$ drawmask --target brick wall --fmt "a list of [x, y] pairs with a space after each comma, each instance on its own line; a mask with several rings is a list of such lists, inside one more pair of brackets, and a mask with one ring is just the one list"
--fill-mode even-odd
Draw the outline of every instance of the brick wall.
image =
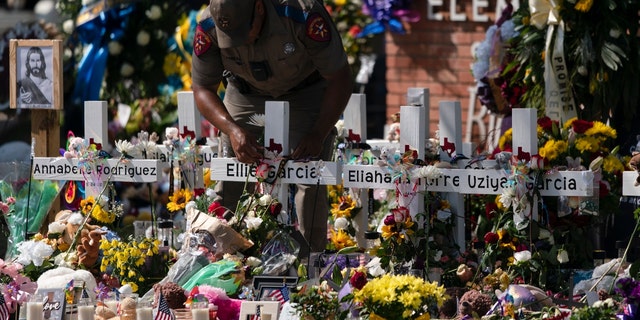
[[[462, 107], [463, 131], [466, 127], [467, 112], [471, 102], [476, 103], [476, 111], [480, 108], [479, 101], [470, 101], [470, 90], [475, 92], [475, 84], [470, 69], [473, 60], [472, 47], [474, 43], [482, 41], [485, 37], [486, 29], [495, 22], [496, 0], [488, 1], [489, 5], [478, 12], [490, 17], [488, 22], [472, 22], [472, 0], [443, 0], [432, 1], [432, 12], [443, 15], [442, 22], [427, 18], [428, 0], [415, 0], [413, 4], [420, 13], [421, 21], [409, 25], [410, 31], [404, 35], [387, 32], [385, 36], [386, 61], [387, 105], [387, 118], [400, 110], [400, 106], [406, 104], [406, 92], [408, 87], [421, 87], [428, 88], [430, 92], [430, 132], [433, 137], [438, 125], [438, 105], [440, 101], [460, 101]], [[464, 13], [467, 21], [451, 21], [450, 1], [457, 4], [454, 13], [460, 15]], [[477, 142], [482, 139], [473, 128], [472, 142]], [[442, 2], [441, 6], [434, 7], [433, 3]]]

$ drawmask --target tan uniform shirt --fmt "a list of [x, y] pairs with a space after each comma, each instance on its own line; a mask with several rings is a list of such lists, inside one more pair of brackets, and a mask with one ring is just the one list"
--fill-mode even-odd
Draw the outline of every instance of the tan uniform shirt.
[[[317, 70], [322, 75], [327, 75], [336, 71], [348, 63], [339, 33], [322, 3], [314, 0], [263, 0], [265, 5], [266, 19], [260, 35], [254, 44], [222, 49], [218, 48], [215, 26], [208, 9], [204, 13], [198, 25], [194, 42], [194, 51], [192, 69], [193, 84], [216, 87], [222, 79], [223, 70], [227, 70], [246, 81], [251, 87], [253, 93], [263, 94], [276, 98], [289, 92]], [[267, 79], [260, 80], [260, 75], [253, 74], [252, 66], [266, 66]]]

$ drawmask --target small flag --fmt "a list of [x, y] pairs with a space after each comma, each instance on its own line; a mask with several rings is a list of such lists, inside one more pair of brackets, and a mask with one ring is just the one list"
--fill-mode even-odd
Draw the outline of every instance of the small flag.
[[268, 297], [272, 299], [281, 303], [281, 304], [286, 302], [289, 301], [289, 289], [286, 285], [278, 289], [272, 290], [268, 295]]
[[9, 310], [6, 304], [6, 302], [4, 298], [4, 295], [1, 291], [0, 294], [0, 320], [6, 320], [10, 319], [10, 315]]
[[158, 301], [158, 305], [156, 311], [155, 320], [175, 320], [175, 317], [171, 311], [168, 305], [168, 303], [164, 297], [162, 293], [161, 292]]

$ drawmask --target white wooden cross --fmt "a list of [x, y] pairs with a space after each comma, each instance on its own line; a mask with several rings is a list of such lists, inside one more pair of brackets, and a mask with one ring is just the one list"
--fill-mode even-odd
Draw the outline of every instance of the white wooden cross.
[[[265, 107], [265, 120], [264, 147], [277, 155], [276, 159], [264, 159], [270, 167], [270, 178], [276, 178], [276, 188], [274, 192], [283, 206], [283, 210], [287, 210], [288, 200], [287, 184], [305, 184], [336, 185], [341, 183], [341, 167], [339, 163], [326, 161], [297, 162], [292, 160], [282, 159], [289, 149], [289, 103], [285, 101], [267, 101]], [[257, 182], [255, 175], [256, 165], [239, 162], [236, 158], [228, 158], [218, 157], [211, 160], [211, 179], [216, 181]], [[279, 169], [282, 161], [286, 161], [281, 171]], [[279, 176], [275, 177], [280, 171]]]
[[[485, 163], [485, 169], [441, 169], [442, 174], [440, 178], [428, 181], [427, 190], [463, 194], [501, 194], [504, 188], [508, 186], [508, 178], [510, 173], [502, 169], [491, 168]], [[539, 192], [541, 196], [592, 196], [594, 173], [590, 171], [559, 171], [552, 174], [545, 174], [538, 183]], [[536, 109], [513, 109], [513, 145], [514, 155], [523, 160], [537, 154], [537, 132]], [[455, 149], [459, 142], [458, 136], [459, 132], [455, 124], [461, 122], [446, 120], [451, 116], [441, 113], [446, 110], [441, 109], [440, 119], [451, 123], [440, 126], [440, 137], [443, 149], [447, 151], [447, 155], [455, 156]], [[534, 200], [534, 207], [529, 208], [529, 214], [533, 220], [538, 218]], [[458, 210], [458, 215], [464, 216], [463, 210]], [[459, 167], [463, 166], [466, 162], [461, 160]], [[457, 235], [465, 230], [457, 230]]]
[[[122, 161], [114, 157], [109, 159], [90, 161], [83, 165], [81, 159], [76, 158], [52, 157], [35, 157], [33, 161], [32, 172], [34, 179], [47, 180], [58, 180], [85, 181], [85, 196], [99, 196], [108, 178], [111, 181], [140, 183], [157, 182], [161, 176], [157, 160], [145, 160], [137, 159]], [[107, 103], [103, 101], [86, 101], [85, 106], [85, 141], [96, 145], [100, 148], [108, 143], [107, 128]]]
[[[152, 156], [152, 158], [159, 159], [162, 168], [174, 167], [180, 164], [182, 173], [180, 179], [185, 179], [184, 184], [194, 189], [202, 189], [204, 186], [204, 177], [203, 168], [209, 166], [213, 158], [217, 157], [217, 145], [203, 145], [197, 146], [197, 152], [196, 159], [192, 159], [192, 163], [183, 163], [179, 164], [174, 161], [172, 151], [164, 145], [158, 144], [158, 154]], [[201, 137], [201, 123], [202, 117], [196, 105], [192, 91], [183, 91], [178, 93], [178, 130], [181, 136], [185, 137], [189, 136], [192, 141]], [[160, 133], [161, 139], [165, 138], [164, 133]]]

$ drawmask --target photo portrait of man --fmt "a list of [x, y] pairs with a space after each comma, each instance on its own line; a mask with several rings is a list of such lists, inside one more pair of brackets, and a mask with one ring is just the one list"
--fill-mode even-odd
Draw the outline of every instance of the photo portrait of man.
[[53, 103], [53, 82], [47, 75], [47, 67], [45, 55], [40, 47], [30, 47], [25, 55], [24, 66], [25, 68], [24, 77], [18, 81], [18, 89], [17, 93], [20, 104], [33, 105], [49, 105]]

